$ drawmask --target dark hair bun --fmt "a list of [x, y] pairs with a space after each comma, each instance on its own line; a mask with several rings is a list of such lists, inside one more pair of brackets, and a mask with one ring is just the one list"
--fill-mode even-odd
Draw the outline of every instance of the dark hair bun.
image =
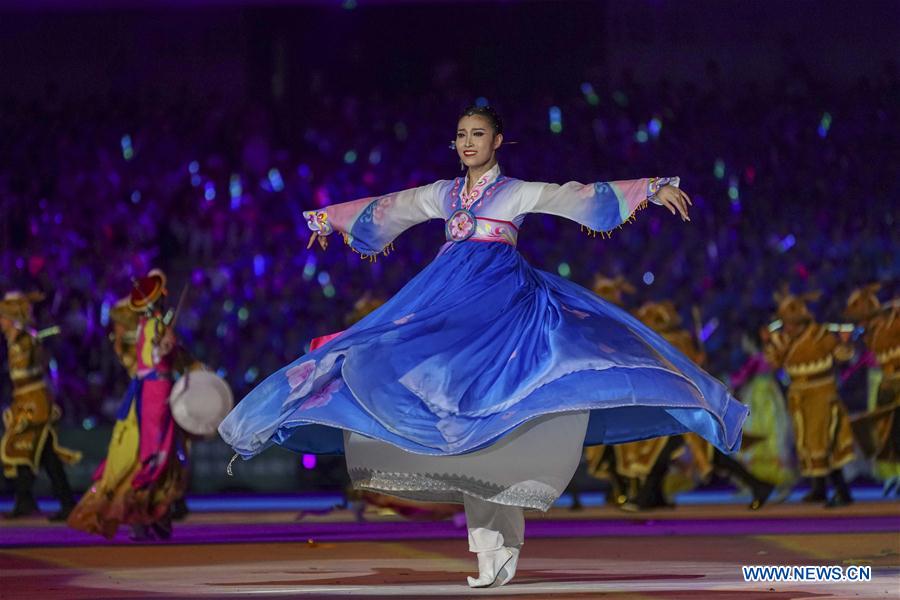
[[499, 134], [503, 133], [503, 121], [495, 109], [490, 106], [483, 106], [471, 105], [463, 110], [463, 111], [459, 118], [460, 119], [467, 116], [480, 116], [486, 118], [491, 124], [495, 131], [495, 134]]

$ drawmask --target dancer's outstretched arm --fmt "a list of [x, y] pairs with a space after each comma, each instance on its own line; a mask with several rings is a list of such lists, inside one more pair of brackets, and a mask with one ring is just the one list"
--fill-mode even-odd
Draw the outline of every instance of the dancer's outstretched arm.
[[688, 208], [692, 203], [688, 195], [679, 189], [680, 178], [676, 177], [650, 178], [584, 184], [576, 182], [570, 182], [563, 185], [535, 182], [525, 184], [523, 200], [525, 204], [523, 212], [552, 214], [573, 220], [594, 231], [608, 232], [623, 224], [638, 210], [650, 202], [664, 206], [685, 221], [689, 221]]
[[349, 246], [363, 256], [374, 256], [381, 252], [401, 233], [413, 225], [435, 218], [442, 218], [439, 199], [439, 182], [377, 197], [365, 198], [329, 206], [322, 209], [302, 213], [309, 227], [313, 232], [309, 246], [317, 240], [324, 249], [327, 245], [326, 236], [335, 231], [340, 232]]

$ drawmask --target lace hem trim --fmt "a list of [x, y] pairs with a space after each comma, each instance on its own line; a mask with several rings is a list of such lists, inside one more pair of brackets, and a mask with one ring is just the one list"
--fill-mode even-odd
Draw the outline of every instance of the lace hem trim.
[[355, 488], [370, 490], [421, 501], [444, 502], [462, 502], [462, 494], [468, 494], [483, 500], [500, 504], [547, 511], [559, 497], [559, 493], [550, 486], [536, 482], [505, 486], [457, 474], [445, 473], [418, 473], [386, 472], [360, 468], [353, 468], [348, 471]]

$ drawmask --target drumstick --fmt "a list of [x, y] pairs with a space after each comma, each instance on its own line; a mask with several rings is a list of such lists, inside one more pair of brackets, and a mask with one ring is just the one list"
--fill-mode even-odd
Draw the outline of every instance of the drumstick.
[[175, 311], [171, 320], [167, 327], [174, 328], [184, 304], [185, 299], [189, 289], [189, 283], [186, 283], [183, 288]]
[[60, 327], [55, 325], [39, 330], [24, 323], [13, 319], [13, 327], [35, 339], [40, 340], [57, 335], [61, 333]]
[[60, 334], [61, 330], [59, 326], [53, 326], [42, 329], [34, 331], [29, 333], [34, 337], [40, 340]]

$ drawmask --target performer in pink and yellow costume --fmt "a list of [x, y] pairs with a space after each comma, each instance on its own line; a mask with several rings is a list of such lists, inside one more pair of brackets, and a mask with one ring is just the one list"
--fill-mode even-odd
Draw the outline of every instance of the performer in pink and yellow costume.
[[[186, 483], [186, 471], [183, 435], [173, 420], [168, 401], [172, 386], [175, 339], [164, 318], [161, 306], [166, 292], [166, 277], [160, 270], [154, 270], [137, 282], [126, 306], [135, 313], [136, 333], [133, 357], [123, 354], [128, 351], [128, 344], [117, 343], [117, 348], [124, 348], [121, 360], [134, 376], [119, 410], [107, 456], [94, 475], [95, 481], [68, 519], [70, 527], [113, 538], [121, 524], [131, 525], [134, 539], [168, 538], [171, 534], [171, 504], [182, 496]], [[116, 320], [119, 334], [125, 334], [120, 323], [130, 320], [119, 314]]]

